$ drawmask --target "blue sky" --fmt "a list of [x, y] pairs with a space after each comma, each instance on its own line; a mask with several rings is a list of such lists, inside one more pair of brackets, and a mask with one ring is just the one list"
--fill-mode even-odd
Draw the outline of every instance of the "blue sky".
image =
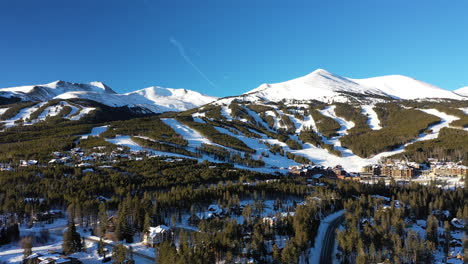
[[146, 0], [81, 0], [77, 1], [51, 0], [1, 0], [0, 5], [0, 87], [47, 83], [58, 79], [76, 82], [102, 81], [121, 93], [156, 85], [175, 88], [185, 88], [216, 96], [234, 95], [249, 91], [261, 84], [279, 82], [299, 77], [319, 68], [341, 75], [354, 78], [363, 78], [394, 74], [407, 75], [450, 90], [468, 86], [468, 20], [466, 16], [468, 1], [460, 0], [445, 1], [435, 0], [332, 0], [328, 1], [222, 0], [183, 1], [179, 0], [158, 1]]

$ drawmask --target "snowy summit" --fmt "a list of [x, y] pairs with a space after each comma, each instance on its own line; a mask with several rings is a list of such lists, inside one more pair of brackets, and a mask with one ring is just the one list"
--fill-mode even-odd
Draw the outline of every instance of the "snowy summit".
[[54, 99], [86, 99], [95, 101], [112, 107], [129, 106], [137, 106], [146, 108], [155, 113], [170, 111], [182, 111], [197, 107], [211, 102], [217, 99], [216, 97], [207, 96], [194, 91], [183, 89], [176, 89], [157, 87], [152, 87], [125, 94], [118, 94], [102, 82], [92, 82], [88, 84], [66, 82], [64, 81], [56, 81], [48, 84], [5, 88], [0, 89], [0, 97], [10, 98], [15, 97], [25, 101], [48, 101]]
[[259, 99], [269, 101], [279, 101], [283, 99], [304, 100], [317, 100], [327, 102], [331, 100], [346, 101], [342, 95], [361, 95], [375, 97], [386, 97], [396, 99], [411, 99], [434, 98], [439, 98], [463, 100], [465, 98], [455, 93], [412, 78], [400, 75], [394, 75], [363, 79], [355, 79], [344, 77], [334, 74], [322, 69], [318, 69], [305, 76], [281, 83], [271, 84], [263, 84], [257, 88], [246, 93], [242, 96], [252, 100]]

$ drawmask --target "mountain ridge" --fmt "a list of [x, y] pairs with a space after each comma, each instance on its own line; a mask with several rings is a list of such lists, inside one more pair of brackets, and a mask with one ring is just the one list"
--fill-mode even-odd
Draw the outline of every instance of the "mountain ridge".
[[315, 100], [327, 103], [356, 101], [371, 104], [378, 102], [396, 100], [436, 100], [440, 99], [467, 100], [468, 88], [461, 88], [455, 91], [450, 91], [413, 78], [401, 75], [391, 75], [361, 79], [355, 79], [341, 76], [322, 69], [318, 69], [308, 74], [288, 81], [269, 84], [265, 83], [243, 94], [220, 98], [207, 95], [192, 90], [167, 88], [154, 86], [122, 94], [116, 92], [102, 82], [76, 83], [58, 80], [47, 84], [0, 88], [0, 97], [7, 98], [18, 98], [22, 101], [46, 101], [54, 99], [71, 99], [75, 98], [92, 100], [112, 107], [131, 106], [136, 106], [145, 108], [152, 112], [157, 113], [172, 111], [184, 111], [227, 98], [236, 98], [249, 101], [267, 101], [278, 102], [284, 100], [298, 100], [302, 101]]
[[217, 99], [216, 97], [209, 96], [193, 91], [185, 89], [177, 89], [154, 86], [124, 94], [117, 93], [108, 86], [102, 82], [80, 83], [75, 83], [58, 80], [47, 84], [37, 85], [32, 85], [4, 88], [0, 88], [0, 97], [11, 98], [15, 97], [19, 98], [23, 101], [47, 101], [55, 99], [86, 99], [95, 101], [112, 107], [129, 106], [137, 106], [146, 108], [155, 113], [171, 111], [183, 111], [209, 103]]
[[309, 100], [330, 101], [330, 99], [334, 99], [338, 101], [347, 99], [341, 98], [342, 94], [350, 93], [366, 95], [381, 96], [397, 99], [411, 100], [416, 99], [435, 99], [439, 98], [461, 100], [466, 99], [451, 91], [402, 75], [392, 75], [362, 79], [354, 79], [337, 75], [329, 72], [323, 69], [318, 69], [304, 76], [283, 82], [270, 84], [263, 84], [256, 88], [242, 95], [252, 100], [259, 99], [270, 101], [279, 101], [283, 99], [302, 100]]

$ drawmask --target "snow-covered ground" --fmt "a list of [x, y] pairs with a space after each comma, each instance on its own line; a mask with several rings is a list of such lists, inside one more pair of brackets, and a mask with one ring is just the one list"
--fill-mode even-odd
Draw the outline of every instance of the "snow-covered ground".
[[418, 141], [433, 139], [438, 137], [438, 134], [440, 130], [444, 127], [448, 127], [449, 123], [453, 121], [457, 120], [460, 118], [450, 115], [446, 114], [435, 109], [418, 109], [429, 114], [439, 117], [442, 121], [442, 122], [438, 124], [431, 127], [432, 133], [424, 135], [423, 137], [418, 138]]
[[[381, 158], [404, 152], [404, 147], [418, 141], [433, 139], [437, 137], [441, 128], [447, 127], [449, 123], [459, 118], [441, 112], [434, 109], [420, 109], [425, 112], [437, 116], [442, 119], [442, 122], [431, 127], [432, 132], [428, 134], [422, 134], [416, 139], [394, 150], [380, 153], [370, 158], [362, 158], [356, 155], [350, 150], [342, 147], [339, 140], [342, 136], [346, 135], [348, 130], [354, 126], [354, 122], [349, 122], [341, 118], [337, 117], [334, 111], [334, 105], [321, 110], [321, 113], [336, 120], [341, 126], [337, 136], [329, 139], [322, 137], [325, 143], [334, 145], [336, 149], [342, 152], [342, 158], [330, 153], [326, 150], [307, 143], [303, 144], [304, 149], [300, 150], [291, 150], [286, 144], [275, 139], [268, 138], [267, 136], [257, 132], [256, 133], [262, 136], [262, 139], [270, 144], [277, 144], [283, 147], [285, 151], [289, 151], [295, 154], [302, 155], [310, 159], [316, 164], [333, 167], [337, 165], [341, 165], [349, 171], [358, 171], [366, 165], [378, 163]], [[241, 133], [235, 134], [228, 130], [223, 128], [215, 128], [219, 131], [237, 138], [241, 140], [251, 148], [257, 150], [257, 154], [264, 152], [269, 154], [269, 157], [261, 157], [267, 165], [264, 171], [272, 171], [267, 167], [286, 167], [297, 164], [293, 161], [282, 156], [271, 153], [267, 147], [257, 139], [246, 137]], [[189, 141], [189, 147], [197, 147], [204, 143], [217, 145], [207, 139], [197, 132], [190, 128], [181, 124], [173, 119], [163, 119], [163, 121], [174, 129], [179, 134]], [[305, 116], [304, 122], [288, 115], [295, 124], [296, 128], [300, 130], [306, 127], [316, 128], [314, 120], [309, 116]], [[379, 120], [371, 117], [370, 123], [373, 123], [374, 130], [381, 127], [375, 125]], [[292, 136], [292, 138], [298, 140], [297, 136]], [[367, 109], [368, 114], [372, 111]], [[257, 116], [252, 112], [253, 117]], [[275, 115], [272, 111], [270, 114]], [[129, 146], [134, 144], [128, 144]]]
[[17, 115], [7, 120], [3, 121], [2, 121], [8, 129], [9, 126], [10, 127], [15, 126], [15, 122], [21, 119], [24, 120], [30, 117], [30, 115], [43, 105], [46, 103], [39, 103], [31, 107], [27, 107], [20, 110]]
[[368, 117], [368, 123], [369, 127], [373, 130], [379, 130], [383, 127], [380, 126], [380, 122], [378, 118], [378, 116], [374, 109], [372, 105], [363, 105], [362, 108], [362, 113]]
[[104, 125], [106, 126], [95, 127], [94, 126], [89, 134], [83, 135], [82, 134], [81, 139], [86, 139], [90, 136], [96, 137], [97, 136], [98, 136], [104, 132], [108, 129], [108, 125]]
[[166, 119], [161, 119], [164, 123], [171, 127], [174, 131], [188, 141], [188, 146], [191, 147], [198, 147], [202, 145], [203, 143], [208, 144], [212, 144], [211, 141], [201, 135], [201, 134], [194, 130], [182, 124], [176, 120], [171, 118], [164, 118]]
[[130, 136], [123, 135], [119, 135], [114, 138], [110, 139], [106, 139], [106, 141], [114, 144], [127, 147], [132, 151], [141, 151], [145, 149], [132, 140]]
[[4, 115], [2, 114], [4, 113], [10, 108], [0, 108], [0, 115]]
[[309, 249], [309, 263], [320, 263], [320, 254], [322, 249], [323, 241], [324, 241], [326, 232], [329, 226], [329, 223], [340, 217], [344, 214], [344, 210], [341, 210], [329, 215], [323, 219], [322, 219], [316, 236], [315, 239], [314, 247]]
[[69, 114], [68, 119], [73, 120], [79, 120], [86, 115], [90, 113], [90, 112], [95, 110], [97, 108], [87, 107], [83, 107], [79, 113], [80, 114], [74, 115]]
[[335, 138], [338, 139], [343, 136], [348, 134], [348, 132], [347, 131], [355, 126], [354, 122], [345, 120], [346, 119], [341, 118], [336, 115], [335, 110], [336, 106], [333, 105], [325, 108], [319, 111], [324, 115], [333, 119], [339, 123], [340, 124], [340, 128], [337, 132], [339, 135]]
[[[32, 249], [33, 253], [46, 253], [50, 250], [59, 252], [62, 250], [63, 234], [68, 224], [67, 219], [61, 218], [56, 220], [51, 224], [46, 224], [29, 228], [22, 226], [20, 228], [20, 232], [21, 236], [35, 235], [34, 233], [38, 234], [43, 230], [48, 230], [49, 236], [49, 241], [42, 245], [33, 245]], [[100, 263], [102, 259], [97, 252], [97, 246], [99, 238], [91, 235], [89, 229], [77, 226], [77, 230], [86, 240], [86, 251], [75, 253], [69, 256], [78, 258], [81, 261], [86, 264], [91, 264]], [[20, 247], [19, 243], [12, 243], [0, 247], [0, 263], [20, 263], [23, 259], [23, 254], [24, 250]], [[154, 249], [147, 247], [141, 243], [138, 234], [135, 237], [134, 243], [126, 244], [126, 246], [131, 246], [133, 250], [136, 263], [154, 263]], [[106, 246], [105, 246], [110, 252], [106, 255], [111, 257], [112, 251], [112, 246], [116, 244], [114, 241], [105, 240]]]
[[[48, 117], [52, 117], [57, 116], [64, 107], [68, 106], [72, 108], [72, 111], [68, 115], [63, 118], [73, 120], [78, 120], [88, 114], [96, 108], [90, 108], [84, 107], [80, 111], [77, 107], [66, 102], [61, 101], [59, 104], [53, 105], [48, 107], [43, 111], [39, 115], [36, 119], [32, 120], [22, 123], [25, 125], [31, 125], [37, 123], [37, 122], [46, 120]], [[1, 121], [0, 123], [4, 123], [7, 128], [17, 125], [14, 123], [20, 120], [20, 119], [25, 120], [30, 118], [32, 113], [36, 111], [42, 106], [46, 104], [46, 102], [42, 102], [33, 106], [25, 108], [21, 110], [13, 117], [7, 120]], [[1, 115], [9, 108], [0, 108], [0, 115]]]
[[[314, 163], [329, 166], [341, 165], [346, 169], [350, 171], [358, 171], [364, 166], [377, 163], [382, 158], [403, 152], [405, 147], [418, 141], [429, 140], [437, 137], [441, 128], [448, 127], [449, 123], [459, 118], [457, 117], [451, 116], [434, 109], [420, 109], [423, 111], [436, 116], [442, 119], [442, 122], [429, 128], [433, 131], [428, 134], [422, 134], [416, 139], [394, 150], [380, 153], [370, 158], [362, 158], [356, 155], [350, 150], [342, 147], [338, 137], [333, 138], [328, 140], [324, 138], [324, 142], [328, 144], [333, 144], [336, 148], [342, 152], [343, 156], [341, 157], [331, 154], [327, 150], [316, 147], [308, 143], [304, 144], [304, 149], [300, 150], [292, 150], [291, 152], [304, 155], [313, 161]], [[343, 132], [343, 120], [335, 117], [335, 118], [342, 126], [341, 133], [345, 133], [345, 129]], [[334, 116], [329, 113], [323, 112], [323, 113], [332, 117]]]

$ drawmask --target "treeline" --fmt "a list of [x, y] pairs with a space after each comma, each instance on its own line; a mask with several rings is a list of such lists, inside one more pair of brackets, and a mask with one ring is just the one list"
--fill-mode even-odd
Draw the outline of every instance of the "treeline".
[[460, 119], [451, 122], [450, 125], [455, 127], [459, 127], [463, 128], [468, 127], [468, 115], [459, 108], [468, 108], [468, 103], [465, 101], [457, 101], [453, 100], [451, 101], [440, 102], [424, 101], [404, 101], [403, 104], [408, 107], [420, 108], [427, 109], [433, 108], [437, 110], [453, 116], [459, 117]]
[[228, 162], [235, 163], [249, 167], [256, 168], [265, 166], [265, 162], [261, 159], [261, 155], [258, 159], [254, 159], [251, 154], [247, 153], [242, 154], [237, 152], [232, 152], [225, 149], [221, 147], [203, 143], [201, 146], [196, 149], [201, 153], [203, 153], [212, 156], [216, 159], [222, 161]]
[[128, 120], [112, 122], [107, 130], [100, 135], [103, 137], [112, 138], [116, 136], [117, 134], [133, 136], [143, 136], [148, 137], [152, 139], [164, 142], [168, 142], [182, 146], [187, 146], [188, 142], [181, 136], [176, 133], [171, 127], [166, 124], [160, 119], [156, 117], [144, 117], [142, 118], [137, 118]]
[[[166, 157], [145, 159], [141, 161], [121, 161], [114, 164], [113, 168], [98, 168], [99, 164], [93, 167], [95, 172], [89, 172], [83, 173], [81, 168], [60, 165], [44, 167], [31, 167], [19, 168], [15, 171], [0, 171], [0, 213], [14, 213], [20, 215], [28, 214], [32, 211], [36, 212], [50, 208], [67, 206], [72, 203], [78, 206], [84, 206], [90, 210], [94, 207], [98, 197], [103, 196], [119, 200], [121, 196], [130, 193], [137, 193], [162, 191], [161, 196], [173, 187], [178, 188], [185, 186], [191, 189], [206, 184], [215, 184], [221, 181], [237, 181], [241, 179], [247, 181], [267, 179], [275, 176], [246, 170], [236, 169], [230, 164], [215, 164], [206, 162], [198, 164], [196, 160], [187, 160], [167, 162]], [[183, 196], [190, 201], [190, 198], [183, 195], [185, 191], [172, 197], [161, 197], [157, 200], [162, 203], [165, 199], [169, 201]], [[43, 200], [39, 205], [28, 202], [25, 198]]]
[[325, 137], [330, 138], [338, 135], [337, 132], [340, 128], [341, 127], [339, 123], [337, 121], [330, 117], [323, 115], [321, 112], [314, 108], [310, 108], [309, 111], [315, 122], [316, 126], [320, 133], [322, 133]]
[[[432, 263], [436, 246], [432, 241], [426, 240], [417, 233], [405, 229], [405, 225], [403, 209], [393, 207], [384, 210], [381, 205], [371, 203], [364, 201], [349, 201], [345, 203], [346, 215], [346, 227], [344, 231], [339, 232], [337, 237], [339, 250], [342, 252], [341, 263], [380, 263], [385, 260], [389, 260], [393, 263]], [[372, 205], [378, 206], [377, 211], [373, 211]], [[366, 211], [371, 213], [367, 216]]]
[[335, 107], [335, 112], [337, 116], [344, 118], [346, 120], [354, 123], [354, 127], [346, 131], [351, 135], [360, 134], [371, 131], [371, 130], [368, 124], [368, 117], [363, 114], [361, 107], [348, 104], [340, 103], [335, 103], [336, 109]]
[[201, 109], [202, 113], [205, 113], [205, 117], [211, 119], [218, 120], [222, 120], [226, 119], [226, 117], [222, 115], [221, 110], [222, 109], [221, 106], [217, 105], [207, 105], [209, 106], [204, 106], [202, 110]]
[[275, 155], [279, 154], [277, 155], [285, 156], [289, 159], [293, 160], [298, 163], [303, 164], [313, 164], [313, 162], [309, 159], [301, 155], [299, 155], [292, 153], [288, 151], [284, 151], [283, 147], [281, 145], [277, 144], [269, 144], [268, 142], [264, 142], [265, 145], [269, 148], [269, 152], [273, 153]]
[[10, 105], [5, 105], [4, 108], [9, 108], [1, 115], [0, 116], [0, 120], [6, 120], [10, 119], [14, 117], [22, 110], [33, 106], [37, 104], [37, 102], [20, 102], [22, 103], [18, 103]]
[[132, 136], [131, 139], [139, 145], [150, 149], [163, 152], [174, 153], [184, 155], [190, 157], [198, 158], [202, 156], [198, 154], [187, 150], [183, 147], [176, 145], [171, 145], [166, 143], [160, 142], [155, 141], [144, 138]]
[[242, 105], [240, 105], [234, 101], [227, 107], [231, 110], [231, 111], [230, 115], [234, 118], [240, 119], [244, 119], [253, 124], [256, 124], [256, 120], [244, 109]]
[[406, 109], [396, 104], [390, 103], [385, 104], [378, 104], [375, 108], [383, 128], [379, 130], [372, 130], [361, 134], [349, 135], [343, 136], [340, 140], [343, 146], [352, 150], [355, 155], [366, 158], [385, 151], [390, 151], [416, 138], [430, 126], [438, 123], [441, 121], [438, 117], [413, 109]]
[[[345, 203], [346, 215], [346, 228], [337, 235], [341, 263], [381, 263], [385, 261], [391, 263], [432, 263], [435, 251], [444, 246], [444, 253], [448, 255], [448, 241], [451, 241], [450, 234], [444, 239], [444, 243], [438, 238], [437, 229], [444, 228], [448, 234], [452, 227], [446, 221], [454, 217], [461, 219], [468, 219], [468, 205], [464, 202], [468, 197], [468, 192], [461, 188], [454, 190], [443, 190], [432, 184], [428, 186], [420, 185], [414, 183], [402, 186], [397, 184], [393, 181], [387, 186], [383, 181], [373, 185], [366, 185], [358, 183], [339, 183], [337, 187], [343, 198], [348, 198]], [[427, 220], [426, 237], [421, 236], [407, 228], [415, 224], [417, 220]], [[387, 197], [393, 201], [387, 201], [381, 196]]]
[[427, 163], [429, 158], [434, 158], [439, 160], [456, 161], [461, 161], [466, 166], [468, 166], [468, 131], [459, 129], [447, 128], [446, 127], [441, 129], [437, 138], [435, 139], [416, 142], [405, 147], [405, 152], [403, 153], [392, 156], [391, 158], [404, 158], [421, 163]]
[[256, 151], [247, 146], [244, 142], [236, 138], [226, 134], [222, 133], [217, 130], [210, 124], [204, 123], [195, 122], [191, 116], [176, 116], [176, 120], [189, 127], [196, 130], [205, 137], [215, 143], [228, 147], [238, 150], [251, 153], [255, 153]]
[[292, 134], [295, 133], [296, 128], [295, 125], [290, 118], [290, 117], [285, 114], [283, 114], [280, 119], [279, 122], [279, 124], [286, 128], [281, 128], [284, 129], [288, 134]]
[[[163, 243], [159, 248], [158, 263], [214, 263], [222, 261], [229, 262], [241, 262], [247, 259], [252, 259], [259, 263], [298, 263], [300, 256], [305, 256], [308, 249], [314, 245], [314, 239], [317, 233], [321, 218], [335, 210], [342, 208], [342, 204], [333, 199], [337, 194], [332, 191], [317, 190], [313, 197], [308, 197], [304, 203], [295, 207], [295, 214], [277, 214], [271, 222], [263, 220], [260, 216], [264, 209], [263, 198], [257, 197], [254, 203], [246, 206], [238, 211], [229, 212], [231, 217], [203, 220], [198, 224], [199, 232], [182, 232], [178, 233], [179, 242], [177, 246], [169, 242]], [[234, 201], [226, 208], [239, 208], [239, 202]], [[281, 205], [281, 200], [277, 199], [274, 206]], [[284, 245], [280, 240], [287, 241]], [[236, 221], [234, 217], [242, 220]], [[281, 193], [278, 189], [277, 194]]]
[[17, 161], [20, 159], [36, 159], [41, 161], [45, 161], [50, 157], [52, 152], [57, 151], [66, 151], [77, 145], [75, 142], [79, 135], [88, 134], [91, 130], [93, 125], [81, 124], [77, 122], [65, 122], [59, 119], [24, 126], [13, 126], [0, 133], [0, 161], [4, 162]]
[[307, 128], [302, 129], [299, 135], [299, 139], [303, 141], [304, 142], [309, 143], [315, 146], [316, 147], [320, 147], [326, 149], [330, 153], [337, 156], [341, 157], [342, 155], [341, 151], [335, 149], [333, 145], [324, 143], [322, 139], [312, 128]]

